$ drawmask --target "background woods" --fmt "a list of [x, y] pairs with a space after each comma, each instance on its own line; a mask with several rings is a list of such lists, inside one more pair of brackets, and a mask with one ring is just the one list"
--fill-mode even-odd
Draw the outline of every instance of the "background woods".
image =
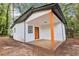
[[9, 22], [10, 18], [9, 20], [10, 16], [9, 18], [10, 15], [10, 11], [9, 13], [10, 9], [10, 4], [5, 4], [1, 3], [0, 6], [0, 35], [7, 35], [8, 34]]
[[64, 15], [67, 22], [68, 27], [66, 31], [67, 31], [67, 37], [74, 37], [79, 38], [79, 4], [73, 4], [69, 3], [71, 4], [60, 4], [62, 10]]

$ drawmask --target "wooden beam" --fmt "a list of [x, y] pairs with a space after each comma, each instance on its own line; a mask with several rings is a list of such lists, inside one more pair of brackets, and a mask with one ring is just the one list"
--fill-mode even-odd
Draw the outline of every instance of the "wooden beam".
[[51, 41], [53, 49], [54, 47], [54, 16], [51, 10], [50, 11], [48, 14], [50, 19], [50, 26], [51, 36]]

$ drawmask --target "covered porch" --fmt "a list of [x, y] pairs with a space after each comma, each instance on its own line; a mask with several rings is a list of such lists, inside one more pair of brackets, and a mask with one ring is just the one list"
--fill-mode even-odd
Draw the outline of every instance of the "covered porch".
[[[30, 37], [30, 38], [26, 38], [31, 41], [28, 41], [28, 43], [32, 44], [37, 46], [39, 46], [44, 48], [51, 49], [53, 48], [53, 49], [56, 49], [63, 42], [63, 40], [61, 40], [61, 33], [59, 33], [60, 32], [58, 28], [61, 28], [59, 26], [56, 26], [59, 25], [61, 22], [57, 17], [51, 10], [46, 10], [46, 11], [40, 11], [33, 14], [29, 17], [30, 20], [28, 20], [26, 22], [28, 24], [28, 26], [33, 26], [33, 33], [30, 33], [28, 34], [28, 37]], [[59, 36], [59, 34], [60, 34], [60, 38], [56, 36]], [[58, 31], [57, 30], [58, 30]], [[59, 32], [58, 31], [59, 31]], [[56, 32], [56, 33], [55, 33]], [[60, 39], [60, 40], [59, 39]], [[26, 40], [27, 41], [27, 40]]]

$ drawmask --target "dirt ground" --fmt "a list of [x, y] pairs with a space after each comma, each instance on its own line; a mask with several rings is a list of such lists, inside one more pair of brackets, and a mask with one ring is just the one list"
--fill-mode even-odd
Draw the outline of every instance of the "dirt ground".
[[52, 53], [48, 51], [51, 51], [44, 48], [33, 45], [32, 44], [24, 43], [19, 42], [7, 37], [0, 37], [0, 55], [3, 56], [26, 56], [24, 55], [29, 56], [37, 56], [38, 55], [39, 56], [52, 55]]
[[8, 37], [0, 37], [0, 55], [3, 56], [54, 56], [52, 55], [57, 56], [75, 56], [79, 55], [79, 40], [77, 39], [70, 39], [66, 41], [61, 45], [54, 51], [52, 49], [48, 49], [50, 50], [40, 47], [30, 44], [26, 43], [22, 43], [14, 40]]
[[63, 56], [61, 55], [66, 56], [79, 56], [79, 39], [68, 39], [67, 41], [63, 42], [63, 44], [58, 47], [54, 53], [55, 53], [55, 55], [59, 56]]

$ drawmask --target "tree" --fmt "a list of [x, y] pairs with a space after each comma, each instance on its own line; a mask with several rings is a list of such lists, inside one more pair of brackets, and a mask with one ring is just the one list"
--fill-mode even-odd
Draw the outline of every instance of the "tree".
[[9, 22], [9, 14], [10, 8], [10, 4], [8, 4], [7, 7], [6, 18], [6, 34], [8, 34]]
[[8, 28], [7, 26], [9, 21], [8, 22], [9, 19], [9, 17], [10, 13], [9, 15], [10, 8], [8, 7], [10, 7], [8, 3], [7, 4], [1, 3], [0, 6], [0, 34], [3, 35], [7, 35], [7, 33], [5, 33], [9, 30], [5, 28], [7, 27]]
[[[67, 22], [68, 28], [71, 29], [73, 28], [73, 31], [75, 34], [79, 34], [79, 4], [73, 4], [69, 3], [67, 4], [60, 4], [62, 10], [64, 15]], [[79, 36], [79, 35], [78, 35], [78, 36]]]
[[20, 13], [24, 13], [26, 11], [31, 7], [35, 7], [33, 8], [39, 7], [47, 4], [45, 3], [15, 3], [14, 6], [14, 8], [18, 8]]

